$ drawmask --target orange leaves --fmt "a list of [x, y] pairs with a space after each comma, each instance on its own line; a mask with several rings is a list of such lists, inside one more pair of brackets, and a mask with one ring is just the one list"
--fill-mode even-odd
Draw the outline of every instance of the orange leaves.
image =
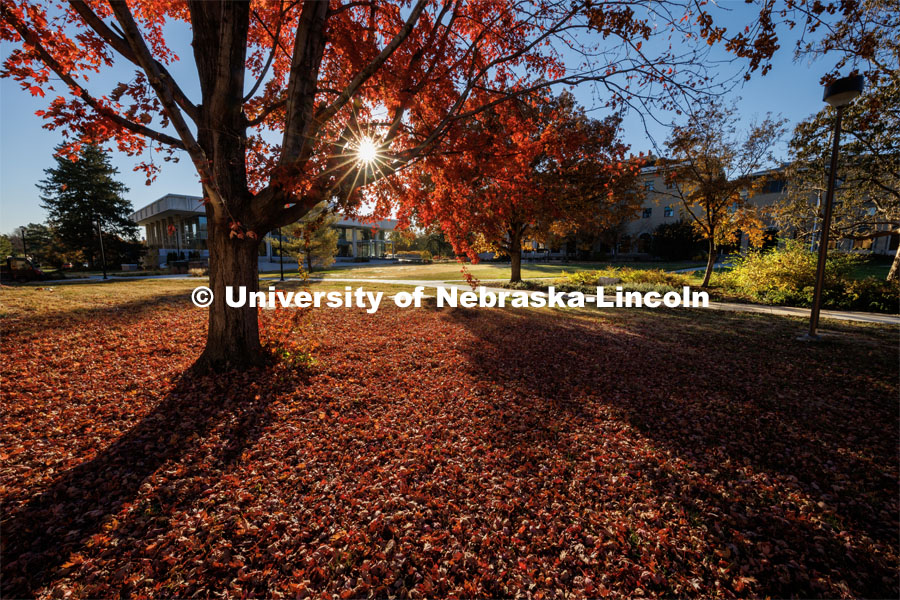
[[281, 594], [360, 597], [409, 596], [659, 597], [680, 596], [896, 596], [897, 368], [892, 332], [861, 328], [798, 364], [789, 345], [771, 343], [790, 336], [794, 323], [756, 316], [630, 312], [572, 317], [537, 312], [405, 310], [387, 307], [374, 316], [358, 311], [261, 311], [263, 339], [312, 345], [315, 367], [278, 362], [264, 369], [202, 377], [183, 374], [201, 349], [206, 323], [178, 294], [170, 300], [115, 303], [98, 313], [14, 314], [0, 322], [4, 532], [3, 597], [50, 596], [56, 589], [73, 589], [73, 597], [230, 595], [275, 597]]

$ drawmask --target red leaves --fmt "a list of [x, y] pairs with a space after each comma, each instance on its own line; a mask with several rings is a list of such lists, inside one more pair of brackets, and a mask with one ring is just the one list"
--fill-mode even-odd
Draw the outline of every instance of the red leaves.
[[[239, 596], [438, 597], [775, 596], [896, 596], [897, 376], [893, 332], [859, 328], [830, 348], [809, 349], [802, 364], [786, 342], [796, 323], [755, 316], [641, 311], [587, 316], [501, 310], [459, 311], [381, 309], [375, 316], [351, 310], [260, 311], [264, 339], [273, 344], [303, 343], [315, 358], [315, 366], [298, 368], [282, 363], [263, 370], [205, 378], [182, 374], [202, 349], [204, 316], [179, 297], [170, 302], [98, 305], [91, 313], [15, 314], [2, 321], [2, 484], [4, 522], [3, 596]], [[31, 559], [9, 548], [32, 550]]]
[[229, 237], [232, 238], [244, 239], [245, 235], [244, 231], [239, 221], [232, 221], [229, 224], [230, 233], [229, 231]]

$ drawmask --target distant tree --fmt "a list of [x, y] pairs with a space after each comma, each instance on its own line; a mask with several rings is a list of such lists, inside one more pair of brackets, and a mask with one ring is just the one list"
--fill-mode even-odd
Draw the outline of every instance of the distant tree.
[[108, 155], [97, 145], [87, 144], [82, 146], [75, 160], [63, 155], [65, 145], [56, 147], [55, 167], [45, 170], [47, 177], [37, 185], [41, 192], [42, 207], [48, 211], [48, 220], [65, 248], [82, 252], [90, 267], [93, 268], [100, 256], [100, 242], [98, 224], [104, 236], [125, 241], [136, 240], [137, 226], [129, 217], [133, 207], [123, 196], [129, 189], [114, 178], [119, 171], [111, 165]]
[[14, 230], [13, 234], [9, 240], [15, 253], [32, 259], [37, 264], [50, 264], [58, 266], [66, 262], [65, 252], [54, 229], [43, 224], [31, 223], [19, 227]]
[[707, 241], [709, 256], [702, 286], [708, 286], [719, 244], [735, 242], [737, 231], [747, 233], [754, 244], [762, 243], [763, 226], [760, 217], [746, 201], [766, 183], [766, 179], [753, 174], [774, 161], [771, 150], [784, 131], [784, 119], [774, 119], [770, 114], [761, 122], [752, 125], [746, 134], [738, 133], [735, 109], [715, 100], [699, 103], [688, 117], [685, 124], [674, 126], [666, 145], [669, 156], [656, 162], [662, 170], [666, 183], [665, 190], [654, 190], [679, 202], [701, 236]]
[[691, 222], [682, 219], [673, 223], [664, 223], [658, 226], [653, 234], [651, 249], [653, 255], [670, 260], [677, 260], [690, 259], [701, 251], [703, 239], [699, 235], [697, 230]]
[[[338, 232], [335, 226], [339, 219], [335, 214], [320, 207], [307, 215], [296, 224], [284, 228], [287, 235], [281, 244], [284, 249], [285, 254], [292, 254], [296, 256], [300, 266], [306, 265], [306, 273], [311, 273], [316, 268], [325, 268], [334, 263], [334, 258], [338, 250]], [[280, 244], [278, 238], [270, 237], [270, 242], [276, 247]]]
[[0, 235], [0, 260], [4, 259], [14, 254], [14, 249], [9, 235], [5, 234]]
[[[835, 192], [830, 234], [832, 239], [871, 240], [900, 233], [900, 83], [888, 82], [869, 91], [844, 111], [838, 177], [839, 184]], [[830, 159], [834, 117], [832, 109], [827, 108], [798, 124], [790, 144], [792, 162], [787, 172], [788, 192], [784, 201], [773, 207], [773, 214], [782, 229], [791, 230], [801, 239], [810, 239], [821, 225], [819, 200], [824, 198]], [[900, 276], [900, 247], [888, 277], [894, 279]]]
[[616, 116], [598, 120], [589, 118], [569, 94], [553, 98], [535, 98], [512, 100], [482, 112], [451, 142], [447, 153], [428, 159], [429, 180], [414, 191], [417, 214], [423, 221], [438, 223], [458, 254], [466, 253], [474, 261], [478, 252], [487, 251], [508, 255], [511, 260], [510, 282], [521, 282], [521, 249], [526, 240], [546, 240], [571, 234], [587, 219], [604, 210], [614, 195], [610, 187], [624, 170], [623, 157], [627, 147], [617, 139], [619, 120]]
[[304, 262], [308, 272], [312, 272], [316, 267], [325, 268], [333, 264], [338, 250], [338, 232], [334, 225], [338, 222], [338, 217], [331, 213], [323, 213], [316, 217], [303, 219], [297, 227], [292, 230], [291, 234], [299, 240], [299, 254], [298, 262]]
[[413, 250], [417, 248], [417, 243], [418, 237], [415, 230], [411, 229], [395, 229], [389, 233], [388, 238], [391, 242], [393, 251], [397, 252]]
[[453, 246], [446, 238], [445, 234], [436, 227], [432, 227], [416, 239], [416, 249], [430, 252], [434, 256], [454, 257], [455, 253]]
[[643, 194], [638, 185], [640, 169], [650, 163], [646, 156], [629, 157], [619, 168], [615, 178], [595, 180], [590, 177], [581, 177], [580, 184], [585, 188], [579, 192], [590, 200], [579, 209], [572, 213], [576, 220], [570, 226], [575, 232], [574, 236], [579, 248], [585, 251], [591, 250], [598, 241], [607, 246], [615, 253], [617, 247], [632, 221], [638, 216], [643, 199]]
[[427, 251], [434, 256], [454, 257], [455, 253], [453, 246], [446, 238], [445, 234], [441, 231], [439, 226], [432, 226], [424, 229], [410, 224], [403, 229], [395, 229], [389, 233], [389, 238], [392, 243], [394, 252], [411, 251]]

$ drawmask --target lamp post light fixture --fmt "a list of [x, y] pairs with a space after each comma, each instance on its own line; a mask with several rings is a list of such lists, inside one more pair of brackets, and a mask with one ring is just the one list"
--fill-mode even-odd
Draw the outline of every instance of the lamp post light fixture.
[[809, 332], [799, 339], [817, 342], [820, 338], [817, 333], [823, 290], [825, 269], [833, 208], [842, 118], [844, 108], [862, 93], [864, 85], [863, 76], [857, 75], [839, 79], [825, 87], [823, 100], [836, 109], [832, 149], [825, 202], [824, 213], [821, 223], [819, 239], [817, 267], [813, 301], [810, 318]]

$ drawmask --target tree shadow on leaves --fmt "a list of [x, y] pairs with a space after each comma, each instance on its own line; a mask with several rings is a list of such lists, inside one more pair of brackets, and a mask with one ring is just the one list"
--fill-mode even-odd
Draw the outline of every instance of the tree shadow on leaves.
[[[139, 496], [165, 502], [177, 490], [180, 502], [187, 502], [203, 491], [201, 475], [225, 468], [258, 439], [271, 418], [270, 403], [273, 397], [270, 369], [256, 369], [245, 372], [230, 372], [207, 378], [184, 374], [169, 394], [135, 426], [92, 459], [67, 471], [46, 490], [17, 507], [5, 506], [2, 527], [2, 597], [32, 597], [58, 575], [60, 569], [73, 552], [77, 552], [115, 515]], [[175, 485], [156, 489], [153, 482], [159, 470], [174, 468], [178, 474]]]
[[[752, 574], [757, 595], [817, 597], [826, 596], [897, 597], [896, 555], [898, 488], [896, 389], [888, 385], [875, 389], [856, 360], [864, 354], [886, 375], [897, 376], [889, 347], [847, 339], [840, 348], [816, 349], [799, 357], [797, 348], [781, 341], [792, 336], [797, 324], [783, 319], [766, 319], [769, 330], [761, 335], [759, 317], [721, 314], [687, 318], [685, 313], [656, 321], [646, 312], [635, 318], [603, 322], [606, 317], [570, 318], [566, 315], [505, 310], [475, 311], [451, 310], [444, 317], [464, 326], [475, 337], [465, 348], [474, 378], [506, 400], [496, 406], [494, 443], [521, 447], [563, 438], [558, 432], [611, 418], [625, 422], [652, 445], [688, 468], [642, 464], [636, 469], [660, 496], [677, 500], [682, 516], [704, 532], [714, 550], [709, 575], [719, 580], [718, 568], [735, 581]], [[748, 592], [738, 582], [732, 593]], [[563, 443], [556, 452], [574, 452]], [[822, 518], [810, 521], [810, 511]]]

